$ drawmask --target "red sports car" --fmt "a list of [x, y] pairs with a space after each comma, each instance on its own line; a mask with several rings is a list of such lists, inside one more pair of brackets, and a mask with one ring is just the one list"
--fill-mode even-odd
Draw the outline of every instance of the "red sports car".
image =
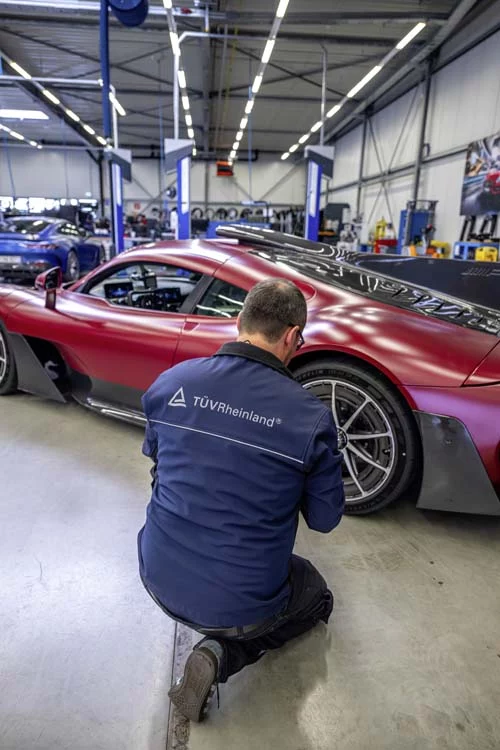
[[275, 275], [295, 281], [307, 298], [309, 319], [304, 335], [306, 343], [290, 365], [299, 381], [332, 407], [343, 454], [348, 513], [371, 513], [416, 489], [419, 507], [500, 515], [500, 265], [337, 252], [336, 248], [265, 230], [237, 227], [225, 229], [225, 241], [192, 241], [151, 244], [122, 254], [71, 286], [61, 287], [57, 269], [43, 274], [34, 290], [0, 285], [0, 395], [20, 390], [62, 401], [71, 398], [102, 414], [142, 424], [141, 395], [162, 371], [187, 358], [210, 355], [236, 335], [235, 321], [249, 289], [258, 281]]

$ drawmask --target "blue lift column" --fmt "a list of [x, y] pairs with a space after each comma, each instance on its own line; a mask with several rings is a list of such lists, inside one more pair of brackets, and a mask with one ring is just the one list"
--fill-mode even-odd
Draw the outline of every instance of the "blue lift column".
[[317, 241], [320, 227], [320, 209], [322, 176], [333, 177], [334, 147], [314, 146], [310, 146], [305, 149], [305, 154], [308, 161], [308, 172], [306, 205], [305, 228], [305, 238], [313, 241]]
[[[131, 155], [123, 157], [124, 151], [117, 148], [117, 143], [113, 136], [113, 128], [110, 95], [111, 90], [109, 48], [109, 10], [111, 9], [119, 22], [128, 27], [132, 28], [141, 25], [146, 19], [149, 8], [149, 0], [100, 0], [100, 52], [102, 87], [103, 129], [105, 138], [108, 144], [103, 154], [110, 165], [109, 173], [112, 231], [114, 250], [115, 254], [124, 251], [123, 212], [123, 192], [122, 171], [124, 167], [130, 173]], [[132, 177], [128, 175], [129, 182]], [[118, 155], [121, 150], [122, 154]]]
[[164, 145], [165, 163], [165, 168], [167, 173], [177, 171], [177, 209], [178, 219], [176, 235], [176, 239], [189, 239], [191, 235], [190, 179], [191, 163], [191, 157], [194, 145], [194, 141], [185, 139], [165, 139]]

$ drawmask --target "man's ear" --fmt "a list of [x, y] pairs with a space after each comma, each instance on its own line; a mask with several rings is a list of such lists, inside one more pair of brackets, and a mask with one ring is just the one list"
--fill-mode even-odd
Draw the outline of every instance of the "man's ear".
[[236, 322], [237, 328], [239, 333], [240, 331], [241, 333], [241, 322], [240, 317], [241, 319], [241, 314], [238, 314]]

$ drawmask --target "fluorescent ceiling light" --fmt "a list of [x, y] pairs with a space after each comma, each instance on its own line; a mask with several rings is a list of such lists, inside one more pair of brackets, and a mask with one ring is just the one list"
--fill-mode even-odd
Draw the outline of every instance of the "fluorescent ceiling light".
[[269, 39], [266, 43], [266, 44], [262, 57], [262, 63], [267, 64], [269, 61], [271, 57], [275, 43], [275, 39]]
[[426, 26], [426, 23], [420, 22], [396, 45], [396, 49], [401, 50], [405, 48]]
[[342, 108], [342, 104], [337, 104], [329, 110], [326, 116], [327, 118], [331, 118], [332, 117]]
[[188, 136], [190, 139], [194, 139], [195, 138], [195, 134], [193, 129], [190, 126], [187, 131], [188, 132]]
[[290, 153], [293, 153], [298, 150], [299, 146], [298, 144], [294, 144], [289, 150]]
[[25, 120], [49, 120], [48, 116], [43, 112], [39, 110], [28, 110], [6, 109], [0, 109], [0, 118], [8, 119]]
[[24, 136], [12, 130], [9, 130], [10, 135], [14, 138], [18, 140], [25, 141]]
[[242, 131], [246, 129], [248, 123], [248, 119], [247, 117], [243, 117], [240, 123], [240, 130], [242, 130]]
[[311, 128], [311, 133], [315, 133], [320, 130], [323, 124], [322, 121], [317, 121]]
[[172, 5], [172, 0], [163, 0], [163, 4], [166, 10], [171, 10], [173, 6]]
[[97, 139], [100, 144], [104, 146], [108, 145], [106, 139], [101, 136], [97, 136]]
[[197, 149], [195, 145], [194, 147], [193, 145], [192, 156], [197, 156]]
[[289, 0], [280, 0], [276, 13], [276, 17], [282, 19], [285, 15], [289, 2]]
[[95, 135], [95, 131], [92, 127], [87, 124], [84, 124], [83, 127], [85, 131], [91, 135]]
[[30, 140], [29, 143], [32, 147], [37, 147], [38, 145], [36, 141], [32, 140]]
[[43, 148], [41, 144], [37, 144], [37, 149], [41, 150]]
[[126, 111], [116, 97], [112, 92], [110, 92], [109, 97], [110, 100], [113, 105], [113, 106], [120, 116], [126, 116]]
[[283, 161], [289, 158], [290, 154], [288, 151], [281, 156], [281, 160], [283, 160]]
[[233, 150], [236, 151], [238, 150], [240, 146], [240, 142], [236, 141], [233, 144]]
[[182, 89], [186, 89], [187, 87], [186, 78], [184, 70], [180, 69], [178, 72], [178, 79], [179, 85]]
[[182, 101], [183, 107], [185, 111], [189, 111], [190, 107], [189, 99], [188, 96], [184, 95], [182, 97]]
[[382, 70], [382, 65], [377, 65], [355, 86], [347, 93], [347, 97], [350, 98], [354, 97], [360, 91]]
[[299, 139], [299, 144], [304, 144], [310, 137], [310, 133], [308, 133], [304, 135]]
[[193, 121], [192, 122], [192, 117], [190, 114], [186, 114], [185, 116], [185, 120], [186, 124], [188, 127], [192, 127]]
[[254, 82], [252, 86], [252, 92], [255, 96], [256, 95], [260, 89], [262, 83], [263, 77], [263, 76], [259, 74], [255, 78]]
[[60, 100], [51, 92], [47, 89], [42, 89], [42, 93], [48, 100], [57, 105], [61, 104], [60, 103]]
[[247, 116], [250, 115], [253, 109], [254, 105], [254, 100], [252, 99], [248, 101], [246, 106], [245, 109], [245, 113]]
[[178, 35], [175, 31], [171, 31], [170, 33], [170, 37], [173, 55], [176, 56], [180, 55], [180, 50], [179, 39]]
[[74, 113], [71, 109], [67, 108], [66, 107], [65, 112], [68, 116], [69, 117], [76, 122], [79, 122], [80, 120], [79, 116]]
[[23, 68], [15, 62], [9, 60], [9, 65], [20, 75], [24, 78], [28, 80], [31, 80], [32, 76]]
[[240, 129], [236, 135], [236, 141], [241, 141], [243, 137], [243, 133]]
[[230, 158], [233, 159], [236, 157], [236, 151], [234, 150], [232, 150], [230, 154]]

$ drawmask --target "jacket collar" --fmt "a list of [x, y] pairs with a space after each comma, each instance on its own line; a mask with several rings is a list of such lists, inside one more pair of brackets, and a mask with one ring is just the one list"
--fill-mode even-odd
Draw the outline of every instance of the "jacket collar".
[[235, 356], [250, 360], [271, 368], [277, 371], [288, 378], [295, 379], [290, 370], [274, 355], [266, 350], [248, 343], [242, 342], [231, 342], [223, 345], [219, 351], [213, 356]]

